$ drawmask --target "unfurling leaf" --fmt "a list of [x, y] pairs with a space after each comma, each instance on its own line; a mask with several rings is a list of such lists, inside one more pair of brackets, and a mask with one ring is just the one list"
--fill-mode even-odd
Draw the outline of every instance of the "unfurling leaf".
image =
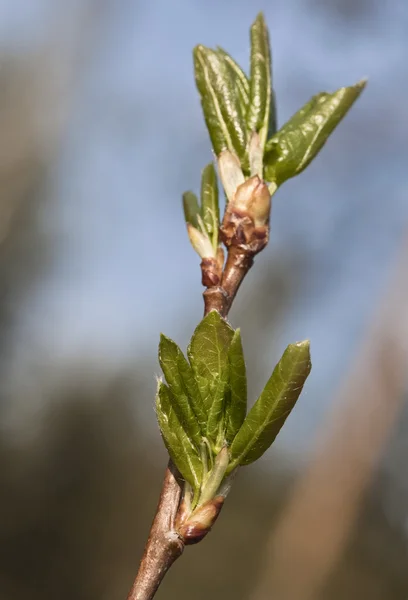
[[197, 217], [200, 215], [200, 210], [197, 197], [192, 191], [188, 191], [183, 194], [183, 206], [185, 219], [186, 223], [191, 225], [195, 228], [198, 228], [198, 221]]
[[218, 53], [223, 59], [227, 66], [230, 70], [232, 78], [236, 87], [236, 92], [241, 105], [242, 113], [245, 117], [249, 105], [250, 95], [250, 86], [249, 79], [239, 65], [235, 61], [226, 51], [219, 47], [217, 49]]
[[202, 463], [189, 437], [181, 425], [173, 408], [174, 402], [171, 392], [165, 384], [160, 380], [156, 397], [156, 411], [159, 425], [164, 442], [171, 458], [183, 477], [192, 486], [194, 490], [198, 490], [200, 486], [202, 478]]
[[353, 86], [341, 88], [333, 93], [321, 93], [315, 96], [296, 113], [266, 144], [264, 162], [265, 179], [280, 185], [287, 179], [295, 176], [305, 169], [318, 153], [334, 129], [347, 113], [364, 89], [366, 82], [362, 81]]
[[238, 155], [241, 161], [245, 162], [247, 138], [246, 133], [245, 121], [230, 70], [224, 60], [217, 52], [200, 45], [194, 49], [194, 60], [196, 84], [200, 95], [204, 116], [214, 150], [217, 156], [224, 150], [228, 149]]
[[228, 352], [234, 333], [234, 331], [226, 321], [214, 310], [209, 313], [199, 324], [193, 334], [188, 350], [188, 356], [195, 376], [199, 386], [203, 403], [209, 412], [213, 401], [212, 388], [213, 384], [221, 378], [225, 377], [228, 372]]
[[201, 184], [201, 213], [203, 222], [212, 242], [214, 248], [217, 248], [218, 243], [219, 215], [218, 190], [217, 177], [213, 163], [209, 163], [203, 170]]
[[262, 393], [250, 411], [232, 443], [230, 450], [231, 463], [228, 470], [231, 471], [239, 465], [247, 465], [258, 459], [272, 444], [295, 404], [300, 394], [307, 377], [311, 369], [309, 341], [289, 345], [274, 370]]
[[162, 334], [160, 338], [159, 353], [159, 361], [169, 387], [172, 394], [170, 398], [173, 403], [173, 408], [182, 426], [186, 433], [198, 449], [201, 443], [202, 435], [205, 435], [207, 417], [207, 413], [204, 407], [191, 367], [176, 343]]
[[263, 16], [261, 12], [257, 17], [251, 28], [251, 50], [250, 73], [250, 101], [246, 118], [248, 130], [251, 133], [255, 131], [259, 134], [260, 138], [261, 147], [264, 148], [267, 137], [270, 120], [270, 112], [272, 91], [271, 70], [271, 55], [268, 31]]
[[231, 443], [245, 419], [247, 407], [247, 389], [246, 370], [241, 338], [240, 331], [238, 328], [234, 334], [228, 353], [229, 367], [229, 388], [228, 403], [226, 407], [226, 417], [227, 421], [226, 434], [227, 443]]

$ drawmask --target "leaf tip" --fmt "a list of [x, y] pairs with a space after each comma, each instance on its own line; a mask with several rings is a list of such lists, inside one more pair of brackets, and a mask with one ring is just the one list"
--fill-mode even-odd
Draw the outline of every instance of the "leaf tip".
[[257, 15], [256, 17], [253, 25], [257, 24], [258, 23], [265, 24], [265, 19], [263, 11], [260, 11]]
[[307, 339], [302, 341], [296, 342], [288, 345], [287, 350], [290, 355], [295, 356], [299, 359], [306, 361], [311, 365], [310, 350], [310, 341], [311, 340]]
[[200, 54], [205, 50], [205, 46], [201, 44], [197, 44], [193, 49], [193, 54], [194, 56], [198, 56]]
[[310, 340], [308, 339], [305, 340], [293, 343], [292, 345], [299, 348], [304, 349], [310, 350]]
[[363, 89], [365, 88], [368, 82], [368, 78], [369, 77], [365, 76], [356, 84], [354, 85], [357, 87], [361, 87]]
[[356, 98], [358, 98], [363, 91], [367, 85], [368, 81], [368, 79], [369, 78], [365, 77], [363, 78], [351, 87], [351, 88], [355, 90], [356, 94]]
[[159, 360], [161, 360], [162, 354], [162, 352], [167, 350], [170, 347], [174, 348], [176, 345], [174, 341], [170, 338], [165, 335], [165, 334], [161, 333], [160, 335], [159, 352]]

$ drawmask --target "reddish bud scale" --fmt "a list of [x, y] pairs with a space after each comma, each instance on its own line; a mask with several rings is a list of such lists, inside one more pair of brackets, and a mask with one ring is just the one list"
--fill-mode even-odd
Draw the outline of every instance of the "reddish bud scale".
[[186, 502], [186, 498], [183, 498], [178, 509], [176, 518], [175, 523], [175, 530], [179, 530], [191, 513], [191, 507], [190, 502]]
[[196, 509], [186, 521], [182, 524], [178, 530], [178, 533], [186, 545], [191, 545], [200, 542], [209, 532], [217, 519], [225, 500], [224, 496], [216, 496], [211, 500]]
[[239, 247], [246, 253], [254, 255], [258, 253], [267, 245], [269, 238], [269, 224], [255, 227], [254, 222], [246, 212], [235, 208], [232, 206], [228, 206], [220, 230], [221, 239], [227, 247], [235, 246]]
[[254, 176], [238, 187], [233, 200], [228, 204], [220, 230], [221, 238], [225, 245], [229, 248], [233, 246], [240, 248], [243, 253], [253, 256], [259, 252], [267, 245], [269, 238], [269, 220], [271, 204], [271, 200], [269, 192], [266, 185], [258, 176]]
[[224, 252], [220, 246], [217, 250], [217, 254], [216, 258], [208, 257], [203, 258], [201, 263], [202, 279], [202, 285], [208, 288], [220, 285], [222, 276], [222, 272], [224, 263]]

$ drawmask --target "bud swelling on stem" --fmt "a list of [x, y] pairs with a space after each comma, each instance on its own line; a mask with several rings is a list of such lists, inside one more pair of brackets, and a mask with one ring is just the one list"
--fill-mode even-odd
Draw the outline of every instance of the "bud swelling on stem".
[[260, 179], [258, 175], [255, 175], [239, 186], [235, 193], [231, 208], [241, 211], [247, 215], [254, 223], [255, 227], [260, 227], [267, 224], [269, 221], [271, 206], [271, 197], [266, 183]]
[[186, 545], [190, 545], [200, 542], [209, 532], [218, 517], [224, 503], [225, 499], [223, 496], [216, 496], [209, 501], [197, 508], [191, 515], [179, 528], [177, 532], [183, 540]]

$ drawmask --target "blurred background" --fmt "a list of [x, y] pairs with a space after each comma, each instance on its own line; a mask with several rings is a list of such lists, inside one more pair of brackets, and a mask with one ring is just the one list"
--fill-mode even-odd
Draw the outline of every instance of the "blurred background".
[[242, 469], [216, 528], [201, 545], [188, 549], [166, 578], [157, 598], [275, 598], [281, 600], [406, 599], [408, 595], [408, 422], [406, 372], [408, 365], [408, 255], [407, 102], [408, 4], [403, 0], [258, 0], [195, 0], [136, 2], [129, 0], [0, 0], [0, 600], [106, 600], [125, 598], [134, 577], [155, 508], [167, 459], [153, 412], [158, 337], [161, 330], [184, 347], [203, 312], [198, 258], [190, 247], [184, 229], [180, 199], [186, 189], [198, 190], [201, 169], [212, 157], [193, 78], [191, 50], [195, 44], [221, 45], [247, 68], [250, 25], [259, 10], [264, 10], [271, 34], [279, 126], [317, 91], [330, 90], [370, 77], [366, 91], [305, 174], [285, 184], [274, 198], [271, 242], [244, 283], [229, 319], [242, 329], [253, 403], [287, 343], [310, 337], [314, 368], [299, 402], [274, 447], [252, 469]]

